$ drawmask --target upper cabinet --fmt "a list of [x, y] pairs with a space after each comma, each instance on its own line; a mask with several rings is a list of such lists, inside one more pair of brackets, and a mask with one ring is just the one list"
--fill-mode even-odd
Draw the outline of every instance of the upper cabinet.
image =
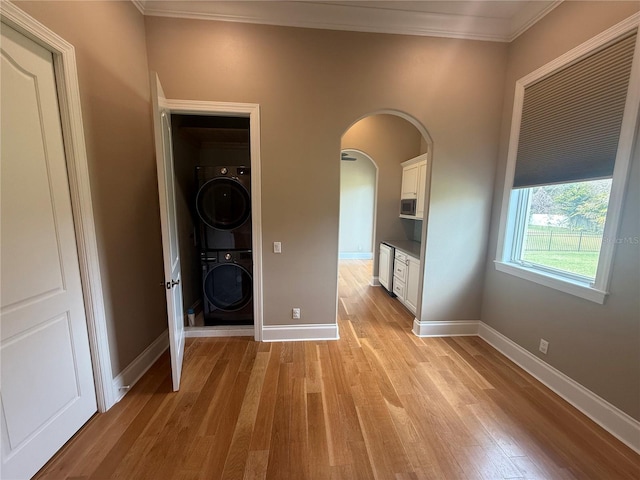
[[418, 191], [418, 165], [414, 164], [406, 166], [403, 165], [402, 187], [401, 190], [401, 199], [416, 199]]
[[406, 161], [401, 164], [403, 168], [401, 195], [401, 200], [415, 200], [415, 214], [400, 213], [402, 218], [418, 219], [422, 219], [424, 214], [427, 165], [427, 153]]

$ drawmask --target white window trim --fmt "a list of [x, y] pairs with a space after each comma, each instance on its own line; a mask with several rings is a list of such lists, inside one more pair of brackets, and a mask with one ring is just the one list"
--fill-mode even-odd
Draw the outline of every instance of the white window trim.
[[640, 31], [637, 37], [630, 79], [613, 174], [611, 191], [603, 236], [604, 241], [601, 249], [595, 281], [588, 283], [517, 264], [510, 261], [512, 248], [511, 239], [504, 237], [515, 220], [515, 214], [510, 212], [510, 206], [513, 198], [512, 194], [525, 88], [564, 67], [579, 60], [587, 54], [615, 40], [640, 26], [640, 12], [639, 12], [545, 65], [516, 82], [509, 146], [501, 211], [495, 266], [496, 270], [522, 278], [573, 295], [602, 304], [607, 297], [616, 242], [611, 240], [616, 238], [619, 230], [621, 215], [640, 112]]

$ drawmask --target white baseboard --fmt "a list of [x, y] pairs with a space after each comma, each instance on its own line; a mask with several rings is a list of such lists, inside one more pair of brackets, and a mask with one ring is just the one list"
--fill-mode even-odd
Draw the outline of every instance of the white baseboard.
[[185, 327], [185, 338], [210, 337], [226, 337], [247, 336], [254, 337], [254, 325], [248, 325], [246, 326], [214, 326], [192, 327]]
[[332, 324], [313, 324], [291, 325], [263, 325], [263, 342], [288, 341], [307, 341], [330, 340], [335, 340], [339, 339], [338, 325], [336, 323]]
[[115, 402], [119, 402], [130, 389], [148, 370], [164, 352], [168, 349], [169, 345], [168, 330], [165, 330], [160, 336], [113, 379], [112, 386], [114, 394]]
[[476, 320], [468, 321], [420, 321], [415, 317], [413, 325], [413, 332], [416, 336], [423, 337], [439, 337], [462, 336], [478, 336], [478, 326], [480, 322]]
[[371, 252], [341, 252], [343, 253], [339, 253], [339, 259], [342, 260], [359, 259], [368, 260], [373, 259], [373, 253]]
[[373, 286], [381, 286], [378, 276], [373, 276], [370, 285]]
[[640, 422], [631, 417], [563, 373], [548, 364], [483, 322], [479, 322], [478, 333], [480, 337], [580, 411], [628, 446], [640, 454]]

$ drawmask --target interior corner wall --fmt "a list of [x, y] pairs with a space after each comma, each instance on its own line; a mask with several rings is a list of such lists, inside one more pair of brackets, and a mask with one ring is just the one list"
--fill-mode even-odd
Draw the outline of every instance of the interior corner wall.
[[159, 285], [163, 278], [156, 169], [150, 108], [150, 96], [144, 18], [131, 2], [45, 2], [18, 2], [17, 6], [55, 32], [75, 47], [79, 83], [102, 280], [113, 375], [117, 375], [166, 330], [166, 305], [164, 291]]
[[[434, 288], [437, 313], [442, 321], [480, 316], [480, 304], [499, 130], [507, 47], [502, 43], [439, 38], [309, 29], [161, 17], [145, 17], [150, 69], [157, 71], [167, 98], [260, 104], [261, 132], [264, 325], [275, 325], [335, 323], [336, 311], [341, 136], [354, 121], [368, 114], [390, 108], [407, 113], [426, 127], [434, 143], [429, 234], [433, 236], [426, 250], [433, 282], [446, 282], [442, 289]], [[293, 323], [290, 308], [301, 307], [302, 319]], [[273, 241], [282, 242], [282, 254], [271, 254]], [[451, 242], [452, 235], [466, 240]], [[476, 239], [469, 249], [467, 238]]]
[[[640, 137], [636, 144], [624, 206], [612, 273], [609, 295], [604, 306], [497, 271], [494, 265], [512, 113], [515, 82], [519, 79], [640, 10], [639, 2], [564, 2], [510, 45], [498, 168], [482, 312], [482, 321], [568, 376], [636, 419], [640, 420], [640, 297], [638, 289], [640, 282], [640, 219], [638, 212], [640, 201]], [[538, 350], [540, 337], [549, 341], [548, 355], [542, 357]]]
[[[415, 126], [401, 117], [390, 114], [376, 114], [365, 118], [357, 122], [344, 133], [341, 144], [341, 149], [357, 149], [369, 155], [378, 166], [378, 178], [376, 214], [375, 223], [376, 229], [373, 247], [374, 259], [373, 276], [378, 276], [378, 261], [379, 243], [384, 240], [405, 239], [406, 235], [399, 214], [399, 203], [402, 178], [402, 168], [400, 163], [419, 155], [422, 136]], [[415, 223], [415, 221], [407, 220], [407, 222]]]

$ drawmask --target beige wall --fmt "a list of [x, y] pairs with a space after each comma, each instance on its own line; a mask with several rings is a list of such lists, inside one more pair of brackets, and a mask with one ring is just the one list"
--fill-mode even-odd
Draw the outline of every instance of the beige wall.
[[[494, 267], [498, 227], [515, 85], [515, 81], [637, 11], [640, 7], [639, 2], [565, 2], [520, 37], [510, 46], [503, 114], [499, 164], [496, 176], [496, 191], [486, 273], [482, 320], [537, 356], [540, 337], [550, 342], [549, 353], [542, 359], [635, 418], [640, 420], [640, 248], [637, 243], [619, 245], [616, 251], [609, 296], [604, 306], [496, 271]], [[640, 217], [638, 213], [640, 202], [640, 139], [635, 151], [619, 237], [637, 239], [640, 235]]]
[[[302, 323], [334, 323], [336, 318], [340, 150], [341, 136], [354, 121], [368, 114], [391, 108], [408, 113], [426, 127], [434, 143], [432, 192], [427, 256], [430, 298], [422, 303], [428, 316], [442, 320], [478, 319], [499, 129], [507, 46], [500, 43], [278, 27], [154, 17], [146, 17], [149, 66], [158, 72], [168, 98], [259, 103], [261, 108], [262, 218], [264, 257], [264, 321], [266, 325], [291, 324], [291, 307], [302, 307]], [[272, 241], [282, 241], [283, 254], [272, 255]]]
[[379, 243], [384, 240], [407, 239], [407, 234], [404, 229], [403, 222], [414, 224], [413, 220], [400, 220], [399, 215], [399, 204], [402, 175], [402, 168], [400, 163], [420, 154], [422, 136], [415, 126], [408, 121], [396, 115], [384, 114], [380, 114], [367, 117], [359, 121], [347, 130], [342, 138], [341, 149], [351, 148], [363, 151], [371, 157], [378, 168], [378, 177], [376, 223], [376, 229], [374, 243], [374, 266], [373, 275], [378, 276], [378, 261]]
[[149, 82], [143, 17], [130, 2], [19, 2], [18, 6], [75, 46], [97, 234], [113, 372], [114, 377], [166, 329], [166, 309], [163, 289], [158, 285], [163, 279], [157, 186], [149, 98]]

